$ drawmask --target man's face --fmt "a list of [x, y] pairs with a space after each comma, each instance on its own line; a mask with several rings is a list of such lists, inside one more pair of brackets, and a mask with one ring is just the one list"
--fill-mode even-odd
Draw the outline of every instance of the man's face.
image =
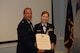
[[43, 23], [47, 23], [49, 21], [49, 17], [48, 14], [43, 14], [41, 17], [41, 22]]
[[31, 20], [32, 16], [32, 10], [28, 9], [25, 10], [24, 18], [28, 20], [29, 22]]

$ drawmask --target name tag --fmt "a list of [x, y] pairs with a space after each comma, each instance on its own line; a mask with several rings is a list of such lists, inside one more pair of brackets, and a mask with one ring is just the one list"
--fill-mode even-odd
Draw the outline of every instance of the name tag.
[[41, 32], [41, 30], [37, 30], [37, 32]]

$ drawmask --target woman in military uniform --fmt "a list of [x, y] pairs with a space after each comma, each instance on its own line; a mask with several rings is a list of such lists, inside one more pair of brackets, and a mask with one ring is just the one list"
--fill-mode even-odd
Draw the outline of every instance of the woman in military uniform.
[[48, 23], [49, 19], [49, 13], [47, 11], [43, 11], [41, 15], [41, 22], [35, 25], [34, 30], [35, 34], [39, 33], [43, 34], [47, 34], [46, 33], [50, 36], [51, 46], [51, 50], [45, 50], [45, 52], [43, 53], [54, 53], [54, 46], [56, 42], [56, 35], [54, 33], [54, 26], [51, 25], [53, 24]]

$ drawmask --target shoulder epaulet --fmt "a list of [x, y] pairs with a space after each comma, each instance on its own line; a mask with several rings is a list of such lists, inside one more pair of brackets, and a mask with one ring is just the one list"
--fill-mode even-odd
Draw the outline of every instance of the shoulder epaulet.
[[23, 23], [24, 23], [24, 21], [20, 22]]

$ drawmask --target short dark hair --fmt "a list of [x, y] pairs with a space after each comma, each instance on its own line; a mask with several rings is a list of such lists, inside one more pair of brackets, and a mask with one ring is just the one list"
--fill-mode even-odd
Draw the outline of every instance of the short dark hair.
[[42, 17], [43, 15], [44, 14], [48, 14], [49, 17], [49, 12], [47, 11], [43, 11], [41, 15]]
[[32, 12], [32, 9], [28, 7], [24, 9], [23, 14], [25, 14], [25, 10], [28, 9], [30, 9]]

